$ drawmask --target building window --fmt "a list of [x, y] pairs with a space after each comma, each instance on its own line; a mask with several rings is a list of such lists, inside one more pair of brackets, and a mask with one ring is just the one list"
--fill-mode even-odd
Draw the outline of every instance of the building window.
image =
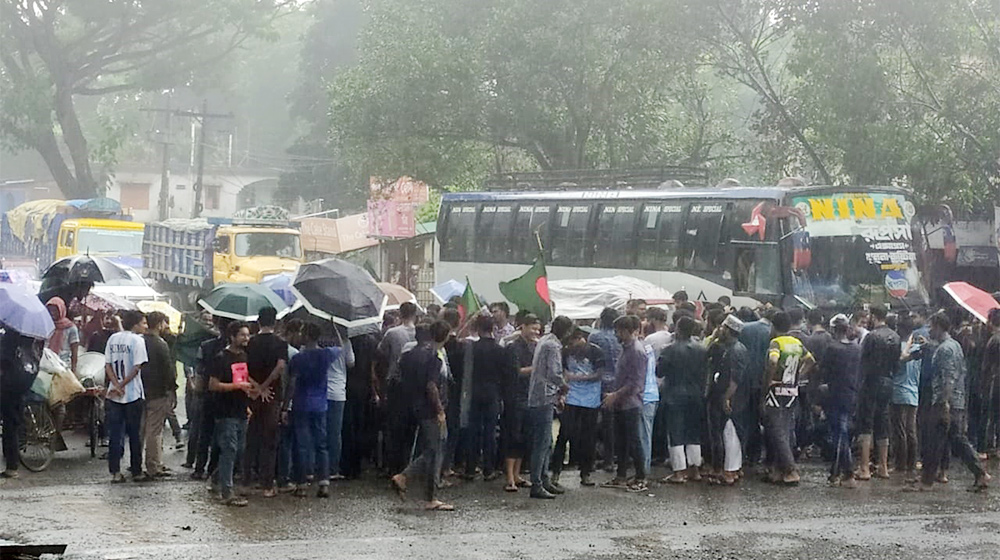
[[204, 191], [204, 208], [207, 210], [218, 210], [220, 207], [220, 197], [221, 187], [218, 185], [206, 185]]
[[150, 183], [120, 183], [120, 203], [123, 208], [130, 208], [134, 210], [148, 210], [150, 207]]

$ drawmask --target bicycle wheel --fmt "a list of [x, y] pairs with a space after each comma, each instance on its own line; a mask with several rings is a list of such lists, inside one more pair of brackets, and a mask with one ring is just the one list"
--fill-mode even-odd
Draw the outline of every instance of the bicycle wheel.
[[24, 415], [23, 436], [20, 440], [20, 459], [23, 466], [30, 471], [39, 472], [48, 467], [52, 460], [54, 455], [52, 444], [55, 434], [54, 422], [48, 410], [47, 403], [26, 403], [24, 409]]

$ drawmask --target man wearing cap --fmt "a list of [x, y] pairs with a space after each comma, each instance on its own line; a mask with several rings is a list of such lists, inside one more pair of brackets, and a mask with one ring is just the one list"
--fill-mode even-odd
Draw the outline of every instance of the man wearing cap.
[[856, 488], [851, 450], [851, 441], [848, 428], [856, 403], [861, 380], [861, 363], [862, 349], [857, 340], [851, 338], [852, 326], [846, 315], [838, 314], [830, 320], [830, 330], [834, 339], [826, 348], [819, 366], [820, 381], [819, 388], [820, 401], [824, 407], [834, 448], [834, 458], [831, 468], [829, 481], [831, 485], [847, 488]]
[[734, 315], [729, 314], [715, 332], [714, 341], [708, 351], [710, 381], [708, 400], [708, 418], [711, 447], [711, 460], [715, 479], [727, 485], [735, 484], [742, 466], [742, 452], [741, 445], [732, 416], [732, 400], [738, 386], [746, 382], [748, 357], [746, 348], [738, 339], [743, 323]]

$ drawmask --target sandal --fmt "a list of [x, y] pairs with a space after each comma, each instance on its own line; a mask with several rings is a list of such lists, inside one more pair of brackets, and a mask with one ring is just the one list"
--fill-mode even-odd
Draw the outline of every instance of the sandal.
[[601, 484], [601, 487], [608, 488], [613, 488], [620, 489], [627, 488], [627, 483], [621, 479], [617, 478], [612, 478], [614, 479], [608, 481]]
[[510, 493], [518, 492], [518, 485], [516, 484], [506, 484], [504, 488], [505, 493], [506, 492], [512, 492]]
[[425, 511], [453, 511], [456, 509], [453, 505], [437, 501], [428, 504], [424, 507]]
[[530, 488], [532, 487], [532, 483], [528, 480], [521, 479], [517, 481], [516, 485], [520, 488]]

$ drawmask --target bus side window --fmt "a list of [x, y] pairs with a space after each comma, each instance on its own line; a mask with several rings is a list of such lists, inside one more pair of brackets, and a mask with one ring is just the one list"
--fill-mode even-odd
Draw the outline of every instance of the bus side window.
[[779, 264], [779, 255], [777, 246], [760, 244], [750, 247], [736, 244], [736, 250], [734, 276], [734, 291], [738, 293], [763, 294], [776, 294], [781, 293], [781, 272]]
[[689, 270], [712, 272], [718, 270], [719, 242], [724, 211], [724, 202], [708, 200], [692, 203], [686, 220], [682, 246], [684, 258], [684, 269]]
[[443, 259], [454, 261], [470, 261], [474, 256], [475, 242], [476, 208], [475, 204], [456, 204], [448, 209], [446, 232], [441, 248], [441, 255]]
[[634, 268], [636, 263], [637, 243], [636, 235], [637, 205], [633, 203], [625, 203], [617, 202], [600, 205], [597, 221], [594, 264], [599, 267], [618, 268]]
[[505, 263], [510, 262], [511, 246], [511, 232], [514, 221], [514, 209], [512, 204], [495, 204], [485, 203], [481, 209], [478, 226], [476, 230], [476, 253], [482, 262], [499, 263]]
[[590, 258], [588, 247], [593, 245], [592, 236], [590, 230], [592, 210], [592, 205], [588, 203], [574, 202], [557, 205], [551, 228], [551, 262], [556, 265], [577, 266], [585, 266], [589, 264]]
[[525, 202], [518, 207], [515, 217], [510, 239], [512, 248], [510, 261], [519, 264], [529, 264], [539, 256], [538, 238], [543, 246], [546, 261], [550, 262], [549, 256], [552, 250], [549, 239], [550, 214], [555, 214], [555, 208], [551, 206], [532, 202]]
[[64, 235], [63, 246], [72, 250], [75, 242], [75, 232], [72, 230], [67, 230]]

